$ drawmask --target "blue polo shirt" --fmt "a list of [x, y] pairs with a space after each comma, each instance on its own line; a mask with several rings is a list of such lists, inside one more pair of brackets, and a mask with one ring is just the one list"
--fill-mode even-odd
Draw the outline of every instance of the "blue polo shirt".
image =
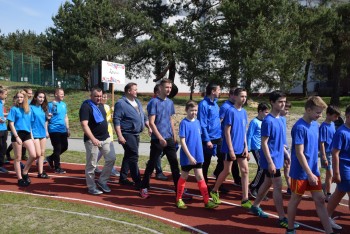
[[31, 132], [31, 128], [32, 112], [30, 111], [27, 113], [24, 112], [24, 109], [19, 107], [13, 106], [10, 110], [10, 111], [7, 118], [9, 121], [14, 122], [14, 126], [17, 132], [21, 130], [24, 131]]
[[208, 142], [212, 140], [219, 139], [222, 137], [221, 125], [219, 113], [219, 107], [217, 103], [217, 99], [212, 100], [208, 97], [206, 96], [198, 105], [198, 112], [197, 117], [200, 123], [202, 132], [202, 136], [201, 137], [203, 142]]
[[318, 165], [318, 143], [319, 127], [317, 122], [313, 121], [309, 124], [301, 117], [294, 125], [291, 132], [292, 134], [292, 145], [291, 158], [290, 177], [294, 179], [301, 180], [307, 180], [308, 177], [304, 170], [301, 166], [297, 157], [295, 147], [297, 145], [304, 145], [304, 154], [308, 165], [313, 174], [317, 176], [320, 176]]
[[[4, 113], [3, 108], [4, 110], [3, 100], [0, 100], [0, 118], [4, 120]], [[0, 131], [6, 131], [7, 129], [6, 122], [2, 123], [0, 123]]]
[[53, 101], [48, 103], [48, 109], [49, 113], [52, 113], [52, 116], [48, 123], [48, 132], [51, 133], [66, 133], [67, 131], [66, 127], [65, 118], [67, 114], [67, 107], [65, 102], [61, 101], [62, 102]]
[[[223, 121], [224, 122], [224, 126], [228, 126], [227, 125], [231, 126], [231, 140], [235, 155], [236, 154], [242, 154], [244, 151], [245, 146], [246, 128], [248, 120], [247, 113], [242, 107], [240, 110], [236, 109], [233, 105], [233, 107], [227, 110], [225, 117]], [[228, 147], [226, 140], [225, 134], [223, 134], [223, 142], [221, 151], [224, 153], [228, 153], [229, 152]]]
[[[202, 144], [200, 136], [201, 136], [201, 130], [199, 121], [196, 119], [193, 121], [191, 121], [186, 118], [185, 118], [180, 122], [179, 131], [179, 137], [181, 138], [185, 138], [185, 141], [188, 149], [191, 155], [196, 159], [197, 163], [202, 163], [204, 162], [204, 158]], [[190, 165], [188, 158], [185, 153], [181, 146], [180, 153], [180, 165], [183, 166]]]
[[44, 111], [40, 105], [38, 106], [34, 105], [30, 105], [30, 106], [32, 113], [32, 119], [31, 124], [33, 137], [36, 138], [45, 138], [46, 136], [46, 130], [45, 126], [46, 122], [46, 115]]
[[333, 138], [332, 147], [333, 148], [340, 150], [339, 155], [339, 168], [340, 172], [341, 180], [350, 180], [350, 128], [346, 127], [344, 123], [343, 125], [338, 128]]
[[[283, 122], [280, 117], [277, 118], [270, 113], [266, 116], [262, 122], [261, 129], [261, 137], [268, 137], [268, 146], [271, 158], [277, 170], [283, 168], [284, 156], [284, 150], [285, 132], [285, 128]], [[260, 166], [264, 169], [268, 169], [268, 163], [262, 148], [261, 147], [260, 151]]]
[[326, 153], [330, 153], [332, 149], [332, 140], [335, 133], [335, 125], [333, 122], [329, 123], [323, 122], [320, 127], [319, 130], [319, 142], [324, 142], [325, 150]]
[[[149, 117], [155, 115], [155, 120], [154, 122], [159, 132], [164, 139], [168, 139], [173, 137], [173, 134], [171, 126], [170, 121], [175, 112], [173, 101], [168, 98], [164, 99], [164, 100], [158, 97], [151, 99], [147, 107]], [[151, 139], [158, 139], [152, 132]]]

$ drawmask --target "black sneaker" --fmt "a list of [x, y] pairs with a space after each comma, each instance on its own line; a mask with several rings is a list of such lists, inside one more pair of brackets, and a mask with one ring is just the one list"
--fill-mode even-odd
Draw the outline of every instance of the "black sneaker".
[[26, 180], [22, 179], [19, 179], [18, 182], [18, 186], [21, 187], [25, 187], [29, 186], [29, 184]]
[[37, 177], [39, 178], [46, 179], [51, 178], [46, 174], [48, 173], [44, 172], [40, 174], [38, 173]]
[[169, 178], [162, 173], [156, 174], [156, 177], [154, 177], [158, 180], [165, 181], [169, 180], [167, 179]]
[[56, 168], [55, 171], [56, 174], [64, 174], [67, 172], [61, 168]]
[[230, 191], [222, 185], [219, 187], [219, 189], [220, 193], [225, 194], [226, 194]]
[[129, 186], [134, 186], [135, 184], [135, 183], [127, 179], [123, 180], [121, 180], [120, 179], [119, 184]]
[[46, 159], [48, 163], [50, 168], [53, 169], [54, 169], [54, 164], [53, 160], [48, 157], [46, 157]]
[[23, 181], [24, 179], [28, 184], [28, 186], [31, 182], [31, 181], [29, 177], [28, 173], [26, 174], [22, 174]]

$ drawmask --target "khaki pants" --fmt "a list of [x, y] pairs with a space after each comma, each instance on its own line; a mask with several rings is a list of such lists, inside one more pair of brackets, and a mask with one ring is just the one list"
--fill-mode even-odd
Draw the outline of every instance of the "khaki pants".
[[104, 166], [99, 178], [99, 183], [106, 184], [110, 177], [112, 169], [114, 165], [116, 157], [114, 146], [109, 137], [106, 141], [101, 141], [101, 147], [94, 146], [90, 140], [84, 143], [86, 150], [86, 165], [85, 170], [86, 180], [87, 186], [89, 190], [96, 188], [95, 179], [95, 171], [97, 164], [97, 162], [99, 151], [101, 151], [103, 156], [104, 156], [105, 162]]

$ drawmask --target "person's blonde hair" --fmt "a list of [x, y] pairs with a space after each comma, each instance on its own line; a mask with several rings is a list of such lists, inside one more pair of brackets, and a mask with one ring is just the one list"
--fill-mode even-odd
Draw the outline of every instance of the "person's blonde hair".
[[324, 109], [327, 108], [327, 104], [325, 103], [321, 97], [317, 96], [313, 96], [309, 97], [305, 104], [305, 109], [309, 108], [312, 109], [315, 107], [319, 107]]
[[[28, 99], [27, 92], [23, 90], [21, 90], [17, 92], [15, 96], [16, 96], [15, 106], [20, 107], [22, 107], [23, 108], [25, 113], [29, 113], [30, 109], [28, 102]], [[22, 94], [24, 96], [22, 106], [20, 106], [20, 104], [18, 102], [17, 96], [18, 94]]]

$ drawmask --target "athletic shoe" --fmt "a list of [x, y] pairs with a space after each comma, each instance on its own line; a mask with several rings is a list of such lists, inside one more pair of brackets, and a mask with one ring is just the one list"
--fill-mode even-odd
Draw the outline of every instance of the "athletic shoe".
[[167, 179], [169, 178], [162, 173], [157, 173], [159, 174], [156, 174], [155, 178], [158, 180], [165, 181], [169, 180]]
[[219, 187], [219, 189], [220, 193], [225, 194], [226, 194], [230, 191], [222, 185]]
[[25, 187], [29, 186], [29, 184], [26, 180], [22, 179], [19, 179], [18, 182], [18, 186], [21, 187]]
[[241, 207], [248, 209], [250, 209], [252, 205], [252, 203], [248, 200], [244, 201], [241, 202]]
[[120, 179], [119, 184], [129, 186], [134, 186], [135, 184], [135, 183], [127, 179], [123, 180], [121, 180]]
[[335, 221], [330, 217], [329, 216], [329, 221], [331, 225], [332, 229], [338, 230], [342, 230], [342, 226], [339, 225], [335, 223]]
[[22, 176], [23, 180], [25, 180], [29, 185], [31, 182], [31, 181], [29, 177], [28, 173], [26, 174], [22, 174]]
[[46, 174], [48, 173], [44, 172], [40, 174], [38, 173], [37, 177], [39, 178], [46, 179], [51, 178]]
[[99, 174], [103, 171], [97, 167], [96, 167], [94, 171], [95, 173]]
[[289, 188], [287, 188], [286, 195], [289, 195], [290, 197], [291, 193], [291, 189]]
[[98, 187], [102, 189], [102, 191], [106, 193], [110, 193], [111, 191], [111, 189], [106, 185], [108, 184], [104, 184], [98, 181], [96, 183]]
[[9, 173], [7, 169], [3, 167], [0, 167], [0, 173], [4, 173], [5, 174]]
[[219, 197], [219, 192], [216, 192], [212, 191], [211, 190], [210, 195], [212, 199], [215, 204], [221, 204], [221, 201]]
[[115, 170], [114, 166], [111, 172], [111, 176], [119, 177], [120, 176], [120, 172], [116, 169]]
[[234, 186], [238, 187], [242, 187], [241, 181], [236, 181], [238, 182], [234, 181], [233, 184]]
[[327, 204], [331, 196], [331, 193], [327, 193], [325, 196], [325, 201]]
[[23, 170], [25, 166], [22, 162], [20, 162], [20, 166], [21, 170]]
[[6, 159], [4, 163], [5, 164], [10, 164], [10, 160]]
[[286, 233], [287, 234], [296, 234], [296, 232], [293, 228], [293, 230], [288, 230], [287, 228]]
[[184, 203], [182, 199], [179, 199], [176, 203], [177, 208], [182, 209], [187, 209], [187, 207], [185, 203]]
[[140, 194], [141, 198], [145, 199], [150, 197], [148, 193], [148, 189], [146, 188], [142, 188], [144, 189], [140, 189]]
[[249, 187], [249, 190], [248, 190], [251, 197], [256, 198], [257, 194], [257, 191], [254, 189], [250, 189]]
[[55, 171], [56, 174], [64, 174], [67, 172], [61, 168], [56, 168]]
[[104, 193], [100, 190], [96, 188], [92, 189], [89, 189], [88, 192], [89, 193], [93, 195], [99, 195]]
[[50, 168], [53, 169], [54, 169], [54, 164], [53, 160], [48, 157], [46, 157], [46, 159], [48, 163]]
[[43, 163], [43, 165], [47, 164], [48, 162], [46, 158], [44, 158]]
[[[280, 226], [287, 229], [288, 227], [288, 220], [285, 216], [284, 218], [278, 220], [278, 222], [279, 226]], [[299, 224], [295, 223], [294, 224], [294, 229], [298, 228], [299, 226]]]
[[259, 207], [254, 206], [252, 205], [250, 209], [250, 210], [254, 215], [264, 218], [268, 218], [268, 215]]
[[209, 200], [208, 203], [205, 204], [205, 208], [208, 209], [213, 209], [218, 207], [218, 204], [214, 203], [213, 201]]

